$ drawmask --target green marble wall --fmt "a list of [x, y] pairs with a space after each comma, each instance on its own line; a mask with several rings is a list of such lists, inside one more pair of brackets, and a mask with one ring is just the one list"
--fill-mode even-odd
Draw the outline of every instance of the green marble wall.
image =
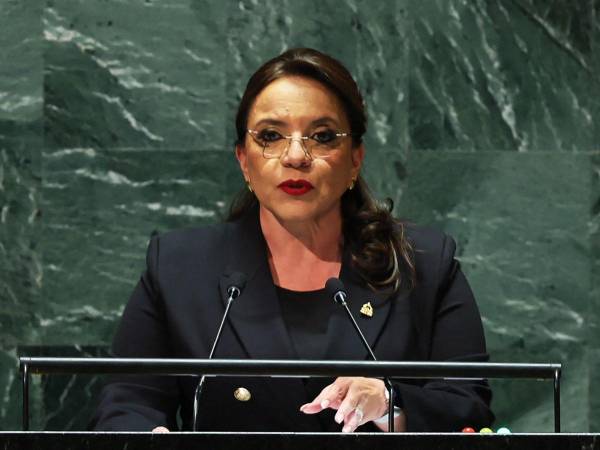
[[[145, 245], [151, 232], [218, 221], [241, 182], [232, 153], [234, 110], [247, 78], [261, 62], [291, 46], [312, 46], [339, 57], [354, 73], [368, 102], [370, 125], [365, 175], [378, 195], [394, 198], [397, 215], [444, 229], [459, 240], [459, 256], [480, 304], [490, 351], [495, 361], [555, 361], [564, 363], [563, 428], [572, 431], [600, 431], [600, 124], [600, 49], [600, 0], [343, 0], [256, 1], [154, 0], [0, 0], [0, 430], [20, 428], [20, 387], [16, 369], [17, 354], [94, 355], [110, 342], [115, 323], [143, 266]], [[99, 380], [68, 377], [34, 381], [35, 425], [38, 429], [82, 429]], [[551, 385], [546, 383], [494, 381], [497, 421], [519, 431], [551, 431]]]

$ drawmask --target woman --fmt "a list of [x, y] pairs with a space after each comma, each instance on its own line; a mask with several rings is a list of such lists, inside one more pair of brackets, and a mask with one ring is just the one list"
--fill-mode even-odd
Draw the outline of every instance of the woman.
[[[367, 359], [367, 354], [346, 316], [324, 293], [326, 279], [339, 276], [347, 288], [349, 305], [379, 360], [487, 360], [481, 320], [470, 289], [454, 257], [455, 243], [441, 233], [396, 222], [387, 209], [373, 200], [359, 174], [365, 153], [361, 138], [366, 130], [366, 117], [361, 95], [349, 72], [335, 59], [311, 49], [292, 49], [264, 64], [250, 79], [238, 110], [236, 155], [248, 188], [234, 202], [228, 223], [199, 229], [172, 232], [150, 240], [146, 269], [125, 310], [113, 346], [117, 357], [206, 358], [215, 335], [230, 274], [241, 271], [248, 278], [242, 294], [233, 306], [215, 358], [300, 359]], [[357, 377], [311, 380], [219, 377], [206, 381], [199, 406], [198, 430], [265, 431], [385, 431], [388, 401], [382, 380]], [[107, 385], [92, 425], [97, 429], [163, 431], [175, 428], [178, 408], [183, 429], [191, 429], [192, 405], [197, 379], [189, 378], [124, 378]], [[489, 407], [491, 393], [485, 381], [416, 381], [395, 383], [396, 431], [459, 431], [465, 426], [484, 427], [494, 419]]]

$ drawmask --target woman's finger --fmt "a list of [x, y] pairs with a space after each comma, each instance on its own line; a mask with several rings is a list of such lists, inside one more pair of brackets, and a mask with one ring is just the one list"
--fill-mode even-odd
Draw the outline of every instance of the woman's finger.
[[170, 431], [169, 429], [163, 426], [158, 426], [160, 427], [156, 427], [151, 431], [154, 433], [169, 433]]
[[307, 414], [312, 414], [317, 413], [330, 406], [331, 401], [330, 398], [335, 396], [337, 391], [335, 385], [331, 384], [324, 388], [321, 392], [312, 402], [305, 404], [300, 407], [300, 411], [301, 411]]
[[357, 406], [345, 419], [344, 423], [344, 427], [342, 428], [342, 432], [349, 433], [355, 431], [358, 426], [362, 424], [364, 414], [362, 410], [361, 406]]
[[358, 399], [352, 389], [349, 389], [339, 407], [335, 416], [335, 421], [339, 424], [346, 421], [348, 416], [352, 413], [358, 404]]
[[312, 402], [305, 404], [300, 407], [300, 411], [301, 411], [307, 414], [312, 414], [317, 413], [327, 408], [332, 408], [336, 409], [339, 406], [347, 388], [346, 384], [338, 378], [335, 382], [325, 387], [317, 397]]

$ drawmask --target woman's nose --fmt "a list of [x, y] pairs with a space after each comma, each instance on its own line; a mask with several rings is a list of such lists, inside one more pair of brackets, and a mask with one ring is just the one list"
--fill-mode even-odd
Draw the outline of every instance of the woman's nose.
[[282, 157], [282, 164], [292, 167], [305, 167], [311, 164], [311, 158], [308, 152], [305, 147], [304, 141], [300, 138], [291, 138], [288, 142], [288, 146]]

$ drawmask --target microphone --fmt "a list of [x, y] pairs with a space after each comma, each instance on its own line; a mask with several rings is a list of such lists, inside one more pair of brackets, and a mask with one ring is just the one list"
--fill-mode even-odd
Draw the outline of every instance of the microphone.
[[[347, 304], [346, 300], [348, 296], [345, 290], [344, 284], [337, 278], [329, 278], [325, 285], [326, 294], [345, 309], [347, 315], [364, 346], [373, 361], [377, 361], [377, 359], [350, 310]], [[385, 377], [383, 379], [389, 395], [388, 416], [388, 432], [394, 432], [394, 406], [393, 402], [394, 396], [393, 386], [389, 378]]]
[[228, 307], [229, 305], [230, 299], [233, 300], [240, 296], [241, 292], [245, 286], [246, 278], [244, 274], [240, 272], [234, 272], [229, 276], [230, 282], [227, 291], [227, 295], [229, 296], [228, 301]]
[[[246, 278], [244, 274], [240, 272], [233, 272], [229, 277], [229, 285], [227, 289], [227, 293], [228, 297], [224, 313], [210, 352], [208, 358], [209, 359], [213, 359], [216, 348], [220, 340], [224, 325], [228, 316], [233, 301], [240, 296], [246, 283]], [[200, 380], [196, 388], [194, 396], [192, 431], [196, 431], [199, 400], [205, 382], [206, 376], [202, 375]]]

